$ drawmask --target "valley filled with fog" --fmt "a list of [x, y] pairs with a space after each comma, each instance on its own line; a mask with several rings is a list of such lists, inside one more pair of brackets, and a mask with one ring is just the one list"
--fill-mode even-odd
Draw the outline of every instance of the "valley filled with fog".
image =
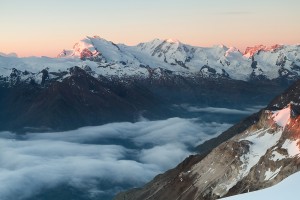
[[62, 132], [16, 134], [9, 132], [0, 132], [0, 161], [1, 165], [0, 174], [0, 181], [4, 183], [0, 187], [1, 200], [19, 199], [111, 199], [117, 192], [134, 187], [139, 187], [146, 183], [159, 174], [174, 167], [189, 155], [196, 153], [196, 147], [205, 141], [218, 135], [230, 127], [233, 123], [237, 122], [260, 108], [259, 106], [243, 109], [217, 108], [209, 107], [203, 108], [187, 105], [178, 105], [174, 108], [191, 113], [189, 118], [171, 118], [163, 120], [151, 121], [144, 118], [135, 123], [125, 122], [111, 123], [99, 126], [81, 128], [77, 130]]

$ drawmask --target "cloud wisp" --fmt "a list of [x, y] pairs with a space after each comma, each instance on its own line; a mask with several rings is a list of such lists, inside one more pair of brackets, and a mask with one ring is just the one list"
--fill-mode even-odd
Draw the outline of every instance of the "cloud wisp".
[[[127, 187], [140, 186], [153, 178], [157, 174], [175, 166], [187, 156], [193, 153], [190, 149], [228, 128], [231, 124], [209, 123], [201, 123], [195, 119], [172, 118], [167, 120], [153, 121], [146, 121], [134, 123], [113, 123], [100, 126], [81, 128], [73, 131], [49, 133], [30, 133], [20, 136], [7, 132], [0, 132], [0, 183], [0, 195], [2, 200], [31, 198], [42, 190], [54, 188], [64, 184], [81, 190], [86, 190], [89, 199], [100, 199], [101, 195], [111, 193]], [[100, 183], [104, 182], [110, 186], [102, 188]]]
[[204, 107], [192, 106], [187, 104], [183, 104], [181, 105], [176, 105], [176, 107], [179, 107], [189, 112], [196, 112], [215, 113], [225, 114], [242, 115], [249, 115], [254, 113], [257, 112], [265, 106], [255, 106], [243, 109], [224, 108], [220, 107]]

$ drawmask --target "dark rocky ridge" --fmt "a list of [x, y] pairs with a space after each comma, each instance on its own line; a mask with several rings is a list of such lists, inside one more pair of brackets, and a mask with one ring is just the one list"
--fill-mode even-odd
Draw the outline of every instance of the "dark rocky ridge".
[[[232, 107], [234, 105], [244, 106], [251, 105], [255, 102], [261, 105], [265, 104], [274, 96], [282, 91], [288, 85], [278, 80], [270, 81], [249, 82], [233, 80], [228, 78], [203, 78], [202, 76], [186, 77], [166, 72], [159, 78], [152, 77], [144, 78], [135, 77], [121, 78], [114, 77], [109, 78], [102, 76], [95, 78], [87, 66], [85, 69], [77, 67], [69, 68], [69, 72], [62, 72], [58, 73], [48, 72], [46, 68], [41, 72], [42, 78], [41, 84], [35, 83], [34, 80], [21, 81], [21, 77], [25, 72], [16, 70], [11, 74], [12, 78], [8, 81], [0, 82], [0, 108], [2, 112], [0, 114], [0, 130], [27, 131], [68, 130], [84, 126], [97, 125], [110, 122], [123, 121], [136, 121], [141, 114], [150, 119], [159, 119], [178, 116], [183, 117], [181, 113], [173, 109], [173, 104], [194, 104], [200, 106]], [[70, 76], [59, 81], [57, 80], [69, 73]], [[53, 75], [57, 77], [54, 79], [49, 79]]]

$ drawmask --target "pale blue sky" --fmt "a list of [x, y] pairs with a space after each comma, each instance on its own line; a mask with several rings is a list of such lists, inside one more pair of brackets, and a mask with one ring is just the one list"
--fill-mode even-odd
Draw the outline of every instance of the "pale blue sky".
[[1, 26], [0, 39], [0, 52], [15, 52], [22, 56], [35, 55], [42, 55], [55, 56], [62, 48], [71, 48], [75, 42], [87, 35], [98, 35], [106, 39], [131, 45], [157, 38], [176, 38], [185, 43], [201, 46], [209, 46], [222, 43], [228, 46], [235, 46], [242, 49], [248, 46], [259, 44], [271, 45], [277, 43], [287, 44], [300, 43], [300, 11], [300, 0], [179, 0], [71, 0], [0, 0], [0, 22]]

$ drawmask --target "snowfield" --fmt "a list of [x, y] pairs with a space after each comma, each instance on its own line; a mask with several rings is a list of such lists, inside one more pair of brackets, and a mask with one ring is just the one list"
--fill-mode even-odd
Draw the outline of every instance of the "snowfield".
[[225, 198], [222, 199], [226, 200], [265, 200], [270, 199], [274, 200], [291, 199], [298, 199], [297, 194], [299, 188], [300, 182], [300, 172], [298, 172], [289, 177], [285, 179], [281, 182], [274, 186], [269, 188], [253, 192], [251, 192], [244, 194], [234, 196]]

